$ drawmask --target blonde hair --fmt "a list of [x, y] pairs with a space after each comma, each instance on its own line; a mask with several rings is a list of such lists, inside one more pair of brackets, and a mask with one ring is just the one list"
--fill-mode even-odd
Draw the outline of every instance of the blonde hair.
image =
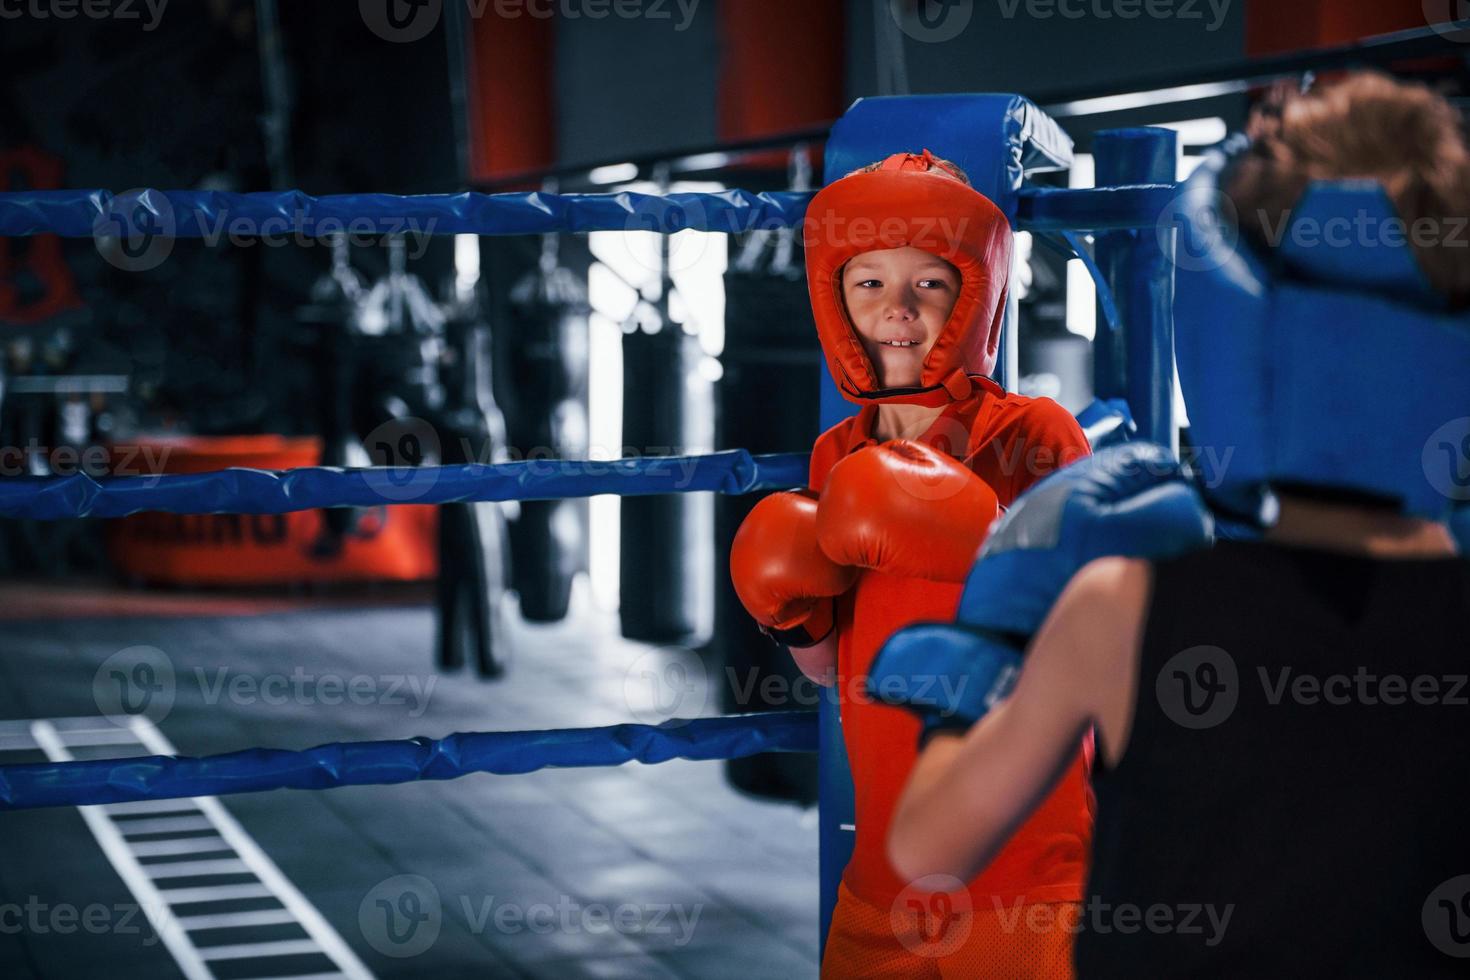
[[1470, 154], [1460, 113], [1442, 96], [1419, 84], [1397, 80], [1377, 72], [1357, 72], [1303, 94], [1290, 85], [1276, 88], [1252, 112], [1246, 129], [1252, 141], [1250, 150], [1232, 169], [1225, 190], [1239, 214], [1242, 231], [1262, 242], [1272, 242], [1271, 229], [1279, 229], [1310, 181], [1367, 177], [1383, 184], [1401, 219], [1411, 228], [1419, 219], [1459, 219], [1461, 238], [1437, 236], [1433, 243], [1410, 242], [1431, 285], [1458, 307], [1470, 305], [1470, 239], [1463, 237], [1465, 219], [1470, 218]]

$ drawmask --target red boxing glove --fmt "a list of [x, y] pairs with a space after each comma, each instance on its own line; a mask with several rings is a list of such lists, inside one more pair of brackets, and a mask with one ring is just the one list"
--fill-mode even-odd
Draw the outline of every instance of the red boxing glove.
[[823, 551], [835, 563], [861, 566], [900, 576], [963, 583], [1000, 508], [995, 491], [959, 460], [926, 444], [898, 439], [853, 453], [833, 466], [819, 500], [816, 535]]
[[817, 496], [809, 490], [777, 493], [760, 500], [741, 524], [731, 546], [730, 569], [734, 587], [745, 608], [773, 640], [791, 646], [807, 646], [820, 641], [831, 631], [833, 623], [833, 597], [847, 591], [855, 582], [859, 570], [840, 566], [828, 559], [816, 542]]

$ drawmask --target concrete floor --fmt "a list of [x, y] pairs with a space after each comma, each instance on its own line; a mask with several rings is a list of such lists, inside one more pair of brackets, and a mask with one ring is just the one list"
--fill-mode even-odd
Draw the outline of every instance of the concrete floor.
[[[373, 975], [382, 976], [486, 977], [797, 978], [817, 975], [817, 842], [814, 812], [743, 797], [727, 786], [720, 763], [674, 762], [333, 790], [228, 796], [219, 800]], [[579, 598], [568, 621], [547, 627], [516, 623], [508, 676], [493, 682], [432, 671], [430, 613], [424, 606], [303, 603], [298, 611], [274, 602], [256, 612], [200, 606], [208, 615], [174, 615], [155, 607], [120, 617], [104, 603], [53, 601], [27, 619], [30, 600], [0, 591], [6, 622], [0, 624], [0, 720], [97, 716], [109, 708], [94, 692], [94, 680], [114, 653], [140, 644], [158, 649], [173, 667], [176, 683], [157, 726], [181, 753], [194, 756], [257, 746], [304, 748], [330, 741], [660, 720], [642, 681], [682, 653], [624, 641]], [[0, 977], [185, 976], [152, 930], [77, 809], [0, 813]], [[259, 961], [215, 960], [210, 973], [220, 977], [313, 975], [332, 965], [283, 955], [263, 972]], [[385, 932], [387, 908], [418, 911], [425, 929], [409, 944]], [[0, 762], [43, 761], [38, 753], [11, 750]], [[260, 942], [293, 934], [286, 925], [259, 930]], [[357, 696], [334, 694], [328, 684], [356, 682]], [[89, 757], [116, 755], [120, 750], [90, 749]]]

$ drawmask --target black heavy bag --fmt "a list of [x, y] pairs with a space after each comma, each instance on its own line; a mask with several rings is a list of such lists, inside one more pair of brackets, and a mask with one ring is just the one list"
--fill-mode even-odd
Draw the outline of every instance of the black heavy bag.
[[[358, 376], [362, 368], [355, 320], [367, 288], [348, 261], [347, 245], [340, 237], [332, 242], [332, 267], [312, 285], [309, 302], [296, 311], [297, 320], [303, 326], [302, 336], [308, 339], [314, 377], [318, 386], [313, 402], [316, 429], [322, 442], [321, 465], [332, 467], [351, 466], [350, 449], [361, 434], [355, 430], [354, 403], [363, 380]], [[322, 510], [321, 532], [313, 545], [314, 553], [327, 558], [340, 552], [344, 538], [355, 529], [361, 513], [359, 508], [326, 508]]]
[[[469, 502], [441, 505], [438, 535], [440, 566], [436, 595], [437, 621], [436, 641], [441, 667], [454, 669], [472, 655], [478, 672], [484, 678], [501, 674], [510, 648], [501, 605], [507, 587], [509, 542], [504, 511], [496, 502]], [[439, 412], [431, 416], [435, 430], [443, 432], [442, 463], [450, 465], [503, 460], [507, 428], [492, 391], [489, 334], [473, 297], [451, 306], [443, 328], [447, 355], [440, 373], [445, 398]]]
[[[647, 642], [697, 644], [707, 639], [708, 626], [700, 622], [698, 586], [708, 580], [700, 559], [709, 560], [707, 530], [711, 504], [699, 494], [677, 493], [648, 496], [624, 496], [621, 501], [620, 608], [622, 636]], [[623, 434], [624, 452], [645, 456], [675, 455], [691, 451], [691, 382], [702, 354], [698, 340], [677, 323], [654, 320], [651, 334], [644, 326], [624, 335], [624, 389]]]
[[[586, 409], [588, 318], [590, 310], [583, 290], [568, 269], [544, 266], [524, 279], [513, 289], [507, 341], [497, 347], [508, 360], [507, 376], [516, 380], [513, 397], [506, 403], [509, 438], [517, 459], [585, 459], [588, 449]], [[518, 592], [522, 617], [533, 622], [557, 622], [567, 615], [574, 576], [586, 568], [588, 505], [584, 497], [550, 501], [522, 501], [517, 519], [509, 523], [512, 587]]]
[[[724, 370], [717, 392], [717, 448], [745, 448], [754, 453], [809, 452], [819, 430], [819, 384], [824, 367], [804, 284], [800, 278], [732, 272], [726, 275], [726, 347], [722, 359]], [[728, 557], [735, 532], [761, 495], [716, 495], [716, 556], [715, 625], [709, 662], [719, 666], [724, 713], [816, 708], [816, 686], [803, 677], [786, 650], [763, 635], [739, 602], [729, 576]], [[817, 797], [817, 768], [814, 754], [769, 753], [726, 761], [726, 773], [733, 787], [754, 795], [811, 804]]]

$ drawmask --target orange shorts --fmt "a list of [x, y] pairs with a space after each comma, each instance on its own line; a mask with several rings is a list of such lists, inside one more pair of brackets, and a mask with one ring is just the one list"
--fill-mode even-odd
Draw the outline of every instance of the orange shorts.
[[1081, 907], [1073, 903], [971, 909], [967, 894], [904, 893], [887, 909], [863, 902], [841, 883], [820, 970], [823, 980], [880, 980], [886, 978], [949, 980], [956, 978], [984, 978], [988, 980], [1072, 980], [1072, 946]]

